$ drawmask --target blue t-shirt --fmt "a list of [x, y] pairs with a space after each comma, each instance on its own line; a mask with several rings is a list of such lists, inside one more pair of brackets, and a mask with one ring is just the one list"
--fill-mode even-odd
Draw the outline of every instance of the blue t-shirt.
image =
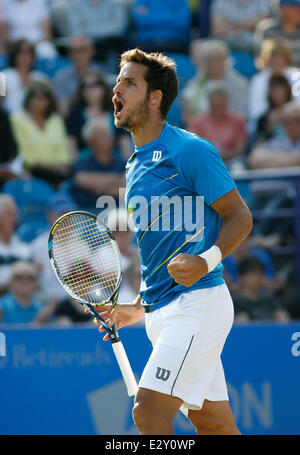
[[24, 307], [19, 304], [12, 293], [8, 293], [0, 298], [0, 308], [2, 315], [1, 323], [28, 323], [32, 322], [42, 307], [42, 303], [37, 299], [33, 298], [28, 307]]
[[150, 311], [166, 305], [182, 293], [201, 288], [207, 288], [224, 283], [222, 263], [190, 287], [177, 284], [169, 274], [167, 268], [169, 261], [180, 253], [194, 254], [198, 255], [212, 246], [218, 237], [221, 221], [220, 216], [209, 206], [215, 201], [237, 187], [217, 151], [211, 143], [194, 134], [170, 125], [167, 122], [159, 138], [141, 147], [136, 147], [135, 152], [128, 161], [126, 168], [126, 205], [135, 225], [135, 235], [140, 254], [142, 278], [140, 292], [142, 303]]

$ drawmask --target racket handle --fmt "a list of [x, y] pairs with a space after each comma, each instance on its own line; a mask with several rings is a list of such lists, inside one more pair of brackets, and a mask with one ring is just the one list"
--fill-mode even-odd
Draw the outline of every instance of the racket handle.
[[129, 396], [134, 396], [137, 391], [137, 384], [129, 362], [124, 348], [122, 343], [119, 339], [119, 341], [112, 343], [113, 350], [117, 360], [125, 382]]

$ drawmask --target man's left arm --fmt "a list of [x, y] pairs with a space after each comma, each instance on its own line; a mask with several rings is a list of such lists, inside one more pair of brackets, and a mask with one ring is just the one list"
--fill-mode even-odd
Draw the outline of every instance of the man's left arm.
[[[219, 214], [223, 221], [215, 246], [219, 248], [221, 255], [220, 260], [232, 253], [243, 241], [248, 236], [252, 229], [253, 223], [251, 214], [247, 206], [236, 189], [229, 192], [211, 204], [211, 208]], [[172, 259], [168, 265], [168, 270], [170, 274], [177, 283], [186, 286], [191, 286], [209, 272], [207, 261], [203, 258], [197, 255], [192, 255], [181, 253]]]

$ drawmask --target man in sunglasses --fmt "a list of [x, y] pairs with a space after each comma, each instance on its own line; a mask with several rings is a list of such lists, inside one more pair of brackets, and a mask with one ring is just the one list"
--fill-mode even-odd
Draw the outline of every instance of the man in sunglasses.
[[36, 320], [43, 305], [42, 301], [34, 296], [38, 285], [36, 267], [31, 262], [23, 261], [18, 261], [12, 266], [11, 277], [7, 292], [4, 296], [0, 298], [0, 322], [5, 323], [31, 323]]

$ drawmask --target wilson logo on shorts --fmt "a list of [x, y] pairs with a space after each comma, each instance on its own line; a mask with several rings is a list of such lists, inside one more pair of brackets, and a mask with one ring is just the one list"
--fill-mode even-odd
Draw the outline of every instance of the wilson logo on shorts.
[[164, 368], [157, 367], [156, 378], [164, 381], [168, 380], [168, 379], [170, 375], [170, 370], [162, 369]]

